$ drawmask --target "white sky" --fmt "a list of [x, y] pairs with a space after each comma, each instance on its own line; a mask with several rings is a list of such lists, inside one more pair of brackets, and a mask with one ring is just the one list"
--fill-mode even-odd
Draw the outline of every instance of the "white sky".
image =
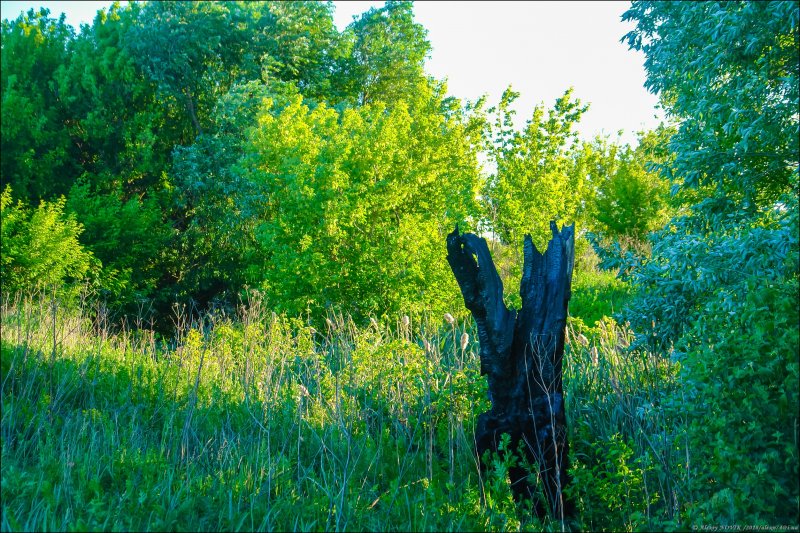
[[[657, 98], [644, 89], [643, 55], [629, 50], [619, 39], [634, 26], [619, 19], [630, 3], [623, 1], [459, 1], [419, 1], [414, 4], [415, 19], [428, 30], [428, 37], [433, 49], [426, 65], [428, 73], [439, 79], [448, 78], [448, 92], [464, 100], [474, 100], [487, 93], [490, 105], [498, 102], [503, 91], [510, 85], [521, 95], [515, 104], [517, 124], [520, 128], [530, 116], [535, 105], [543, 101], [548, 108], [570, 86], [574, 87], [574, 96], [591, 105], [578, 127], [581, 137], [588, 139], [598, 134], [616, 136], [618, 130], [624, 130], [621, 141], [635, 143], [635, 131], [654, 128], [663, 117], [663, 112], [657, 108]], [[91, 23], [97, 10], [111, 5], [111, 1], [13, 1], [1, 0], [2, 19], [12, 19], [32, 7], [47, 6], [54, 17], [65, 11], [68, 23], [78, 28], [83, 23]], [[334, 21], [340, 30], [369, 8], [382, 6], [384, 1], [335, 1]]]

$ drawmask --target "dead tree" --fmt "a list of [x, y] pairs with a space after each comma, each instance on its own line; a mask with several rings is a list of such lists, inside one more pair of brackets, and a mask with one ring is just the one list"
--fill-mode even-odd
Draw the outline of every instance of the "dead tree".
[[[565, 227], [559, 232], [555, 223], [551, 222], [553, 236], [543, 255], [533, 245], [530, 235], [525, 235], [523, 271], [520, 290], [522, 306], [519, 312], [507, 308], [503, 300], [503, 286], [485, 240], [471, 233], [459, 234], [457, 227], [447, 238], [448, 261], [459, 285], [467, 307], [476, 322], [480, 344], [480, 372], [487, 376], [491, 410], [478, 416], [476, 428], [476, 447], [483, 469], [483, 457], [486, 450], [497, 451], [502, 433], [511, 436], [511, 453], [522, 450], [519, 465], [509, 469], [511, 487], [516, 500], [531, 499], [537, 516], [542, 518], [548, 514], [559, 519], [571, 516], [574, 508], [562, 493], [568, 481], [567, 472], [568, 443], [562, 380], [562, 370], [567, 312], [574, 258], [574, 226]], [[546, 504], [537, 497], [537, 485], [541, 485]], [[526, 462], [534, 467], [532, 477], [530, 468], [525, 467]]]

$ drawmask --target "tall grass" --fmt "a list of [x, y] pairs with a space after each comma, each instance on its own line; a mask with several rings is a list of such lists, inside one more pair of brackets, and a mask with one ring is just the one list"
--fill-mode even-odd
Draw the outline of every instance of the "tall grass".
[[658, 410], [659, 391], [674, 382], [671, 366], [646, 354], [630, 355], [623, 350], [629, 334], [609, 320], [589, 329], [577, 321], [570, 326], [565, 381], [572, 452], [573, 495], [580, 511], [577, 524], [537, 521], [513, 503], [506, 476], [508, 464], [497, 457], [484, 475], [474, 454], [473, 426], [476, 415], [488, 409], [485, 379], [479, 375], [478, 347], [471, 326], [433, 316], [417, 324], [401, 316], [394, 322], [360, 326], [340, 315], [329, 315], [324, 330], [316, 330], [299, 320], [273, 314], [255, 294], [233, 317], [218, 314], [194, 317], [175, 307], [176, 337], [165, 342], [141, 323], [112, 332], [102, 309], [83, 305], [64, 307], [47, 294], [7, 297], [2, 306], [2, 530], [190, 530], [461, 531], [468, 530], [655, 529], [675, 523], [680, 494], [676, 457], [670, 455], [675, 437]]
[[683, 475], [684, 458], [677, 455], [684, 426], [662, 403], [679, 385], [678, 377], [679, 365], [649, 352], [629, 349], [633, 339], [632, 332], [606, 317], [589, 329], [579, 319], [568, 325], [567, 364], [565, 371], [565, 385], [572, 460], [572, 494], [576, 499], [583, 526], [589, 530], [632, 531], [670, 530], [679, 527], [684, 495], [681, 490], [686, 481]]

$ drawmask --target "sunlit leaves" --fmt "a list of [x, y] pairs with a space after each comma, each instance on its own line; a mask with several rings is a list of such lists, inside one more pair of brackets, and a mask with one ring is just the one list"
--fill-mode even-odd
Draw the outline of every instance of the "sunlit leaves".
[[524, 234], [531, 233], [537, 245], [543, 248], [549, 238], [549, 222], [554, 219], [562, 223], [571, 223], [576, 217], [586, 184], [585, 175], [578, 166], [572, 150], [577, 135], [573, 128], [587, 108], [571, 96], [571, 90], [567, 91], [546, 114], [543, 106], [537, 106], [521, 132], [512, 128], [509, 106], [517, 95], [508, 89], [505, 93], [497, 110], [498, 115], [495, 127], [495, 146], [491, 154], [497, 170], [488, 183], [484, 193], [491, 219], [491, 226], [504, 243], [515, 245], [521, 241]]
[[661, 127], [653, 131], [640, 134], [639, 145], [635, 149], [628, 146], [621, 147], [599, 139], [584, 148], [586, 165], [593, 190], [594, 201], [589, 210], [587, 223], [592, 229], [601, 232], [607, 237], [640, 243], [644, 242], [648, 233], [661, 228], [674, 212], [669, 200], [669, 182], [654, 169], [654, 165], [668, 164], [668, 155], [657, 153], [669, 140], [673, 130]]
[[7, 186], [0, 199], [0, 212], [2, 235], [0, 242], [0, 274], [4, 293], [37, 287], [44, 288], [58, 288], [71, 282], [80, 281], [86, 277], [96, 262], [91, 253], [86, 252], [77, 240], [83, 229], [73, 216], [64, 213], [64, 198], [51, 202], [42, 202], [34, 209], [20, 201], [14, 202]]
[[284, 108], [275, 110], [269, 101], [252, 132], [252, 147], [259, 183], [267, 195], [267, 206], [256, 235], [266, 255], [265, 284], [277, 305], [296, 311], [340, 304], [359, 315], [390, 310], [419, 311], [438, 305], [455, 293], [440, 251], [442, 235], [456, 222], [475, 224], [478, 175], [476, 156], [468, 141], [463, 122], [426, 111], [425, 101], [388, 109], [382, 105], [347, 108], [339, 112], [322, 104], [310, 110], [297, 95]]

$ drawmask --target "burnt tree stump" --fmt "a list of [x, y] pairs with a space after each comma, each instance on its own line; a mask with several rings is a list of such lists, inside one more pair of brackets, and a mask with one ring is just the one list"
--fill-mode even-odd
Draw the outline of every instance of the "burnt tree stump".
[[[467, 307], [476, 322], [480, 345], [480, 372], [487, 376], [491, 410], [478, 416], [475, 435], [477, 452], [483, 469], [483, 455], [487, 450], [496, 451], [502, 434], [510, 434], [512, 454], [521, 447], [523, 456], [517, 466], [508, 470], [515, 501], [530, 499], [539, 518], [550, 514], [560, 520], [573, 514], [573, 507], [562, 492], [568, 482], [567, 469], [568, 443], [562, 380], [562, 370], [567, 312], [574, 259], [574, 225], [558, 230], [555, 223], [551, 222], [552, 237], [543, 255], [533, 245], [530, 235], [525, 235], [523, 270], [520, 289], [522, 308], [518, 311], [507, 308], [503, 300], [503, 285], [493, 261], [485, 239], [470, 233], [460, 235], [457, 228], [447, 238], [448, 261], [459, 285]], [[529, 478], [530, 470], [524, 467], [525, 461], [536, 466], [546, 505], [536, 496], [537, 481]]]

